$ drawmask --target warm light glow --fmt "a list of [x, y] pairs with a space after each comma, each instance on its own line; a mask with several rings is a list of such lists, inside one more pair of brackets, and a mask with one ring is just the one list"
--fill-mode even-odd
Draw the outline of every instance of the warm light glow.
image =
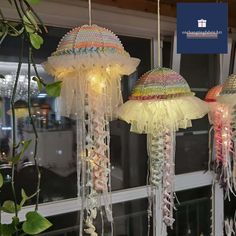
[[101, 88], [105, 88], [106, 86], [105, 82], [101, 82], [100, 84]]
[[92, 76], [90, 80], [91, 82], [96, 83], [97, 79], [97, 77], [93, 76]]
[[106, 72], [109, 73], [111, 72], [111, 70], [110, 66], [106, 68]]
[[102, 74], [97, 72], [96, 74], [93, 74], [89, 76], [89, 83], [91, 87], [92, 90], [97, 93], [100, 94], [104, 91], [103, 90], [106, 86], [106, 79], [101, 75]]
[[[26, 108], [16, 108], [15, 110], [15, 114], [17, 118], [24, 118], [28, 116], [28, 109]], [[7, 111], [8, 116], [9, 115], [12, 115], [12, 110], [11, 109]]]

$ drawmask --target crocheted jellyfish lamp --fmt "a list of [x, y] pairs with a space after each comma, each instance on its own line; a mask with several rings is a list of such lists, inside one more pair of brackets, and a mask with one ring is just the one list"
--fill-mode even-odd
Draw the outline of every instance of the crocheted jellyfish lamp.
[[[107, 29], [94, 25], [85, 25], [73, 29], [62, 38], [56, 50], [44, 65], [46, 70], [58, 80], [62, 82], [62, 89], [59, 104], [61, 114], [65, 116], [71, 116], [77, 120], [77, 147], [78, 171], [77, 173], [81, 173], [81, 180], [78, 174], [78, 193], [81, 192], [82, 200], [82, 208], [86, 210], [86, 218], [85, 222], [86, 226], [85, 232], [91, 235], [97, 235], [93, 222], [96, 217], [98, 208], [102, 209], [98, 200], [100, 193], [104, 200], [106, 213], [108, 220], [112, 222], [111, 203], [109, 194], [111, 190], [110, 175], [110, 156], [109, 143], [110, 139], [109, 126], [109, 121], [114, 118], [115, 111], [118, 105], [122, 104], [122, 100], [120, 80], [123, 75], [128, 75], [134, 72], [139, 63], [139, 59], [133, 58], [126, 52], [118, 37], [114, 33]], [[84, 215], [82, 209], [81, 214], [81, 221], [83, 221]]]
[[216, 142], [222, 144], [222, 148], [218, 151], [217, 156], [221, 156], [223, 168], [223, 174], [221, 180], [227, 196], [230, 200], [230, 192], [235, 194], [236, 188], [236, 157], [235, 153], [236, 137], [236, 131], [235, 133], [236, 127], [236, 75], [232, 73], [227, 79], [224, 84], [219, 96], [217, 98], [217, 102], [219, 102], [222, 107], [221, 114], [219, 114], [219, 118], [222, 124], [219, 128], [219, 132], [220, 132], [216, 138]]
[[[215, 173], [215, 180], [218, 181], [221, 186], [225, 189], [229, 182], [227, 181], [231, 163], [230, 165], [227, 160], [229, 157], [231, 143], [230, 139], [226, 141], [226, 136], [230, 138], [228, 119], [225, 115], [228, 111], [227, 106], [217, 101], [221, 91], [222, 91], [223, 85], [217, 85], [209, 90], [205, 98], [205, 101], [208, 102], [210, 110], [208, 115], [209, 121], [212, 126], [209, 131], [209, 165], [208, 167], [210, 171], [211, 167]], [[214, 157], [212, 154], [212, 146], [214, 151]], [[230, 185], [226, 189], [231, 189]], [[213, 165], [211, 166], [211, 162]]]
[[[149, 158], [149, 183], [153, 192], [158, 187], [160, 191], [160, 204], [159, 208], [162, 209], [162, 219], [156, 219], [160, 227], [164, 228], [163, 221], [166, 226], [172, 226], [174, 221], [173, 216], [174, 196], [173, 198], [174, 186], [174, 176], [175, 172], [174, 168], [175, 152], [175, 132], [182, 128], [187, 128], [191, 126], [191, 120], [203, 117], [208, 111], [208, 107], [205, 102], [194, 96], [184, 78], [173, 70], [166, 68], [157, 68], [146, 73], [138, 80], [128, 101], [121, 106], [118, 111], [118, 117], [126, 122], [131, 124], [131, 131], [138, 133], [143, 133], [147, 134], [147, 146]], [[149, 214], [151, 214], [151, 204], [149, 205]], [[158, 235], [162, 235], [162, 231], [160, 231]]]

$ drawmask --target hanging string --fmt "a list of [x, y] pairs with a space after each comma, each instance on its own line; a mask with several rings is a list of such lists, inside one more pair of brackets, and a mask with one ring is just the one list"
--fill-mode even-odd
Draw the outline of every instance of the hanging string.
[[88, 0], [89, 8], [88, 6], [89, 10], [89, 24], [91, 27], [92, 23], [92, 13], [91, 0]]
[[161, 67], [161, 49], [160, 34], [160, 0], [157, 0], [157, 43], [158, 57], [157, 59], [158, 67]]
[[[220, 56], [220, 84], [224, 82], [223, 73], [223, 55], [222, 54], [218, 55]], [[221, 0], [216, 0], [216, 3], [221, 3]]]
[[223, 56], [224, 55], [220, 54], [220, 84], [224, 82], [223, 73], [223, 66], [224, 68], [223, 63]]

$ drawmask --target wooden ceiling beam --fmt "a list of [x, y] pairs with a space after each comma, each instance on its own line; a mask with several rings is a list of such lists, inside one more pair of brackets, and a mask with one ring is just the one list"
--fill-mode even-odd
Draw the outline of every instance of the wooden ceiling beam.
[[[120, 8], [125, 9], [135, 10], [144, 12], [155, 13], [157, 12], [156, 0], [93, 0], [94, 4], [95, 3], [111, 6]], [[161, 15], [166, 16], [172, 17], [176, 17], [176, 3], [180, 1], [178, 0], [162, 0], [160, 6]], [[231, 27], [235, 27], [236, 29], [236, 4], [235, 0], [228, 0], [229, 4], [229, 26]], [[199, 0], [196, 2], [217, 2], [214, 0]], [[181, 0], [181, 2], [189, 2], [189, 0]]]
[[[157, 6], [155, 1], [141, 0], [93, 0], [94, 3], [102, 4], [105, 5], [112, 6], [120, 8], [125, 9], [135, 10], [144, 12], [155, 13], [157, 12]], [[163, 3], [161, 3], [161, 13], [162, 15], [166, 15], [168, 14], [171, 16], [175, 16], [175, 4]]]

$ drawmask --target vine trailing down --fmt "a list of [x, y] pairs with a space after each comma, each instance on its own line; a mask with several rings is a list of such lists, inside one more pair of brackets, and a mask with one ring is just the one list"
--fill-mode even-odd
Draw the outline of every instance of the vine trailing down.
[[[166, 226], [172, 227], [174, 220], [173, 214], [174, 202], [175, 146], [175, 132], [181, 128], [186, 128], [191, 126], [191, 120], [203, 117], [208, 111], [208, 107], [205, 102], [194, 96], [184, 78], [172, 70], [167, 68], [160, 67], [147, 72], [138, 80], [128, 101], [121, 106], [118, 110], [118, 117], [126, 122], [131, 124], [131, 131], [137, 133], [143, 133], [147, 134], [147, 147], [149, 159], [149, 171], [147, 180], [147, 184], [150, 185], [150, 191], [148, 191], [149, 198], [148, 219], [148, 235], [150, 235], [150, 218], [152, 215], [152, 206], [156, 207], [162, 212], [158, 220], [153, 214], [154, 235], [161, 236], [167, 235]], [[158, 195], [158, 201], [156, 201], [155, 195]]]
[[[113, 222], [111, 202], [111, 177], [109, 141], [110, 143], [109, 121], [115, 117], [114, 112], [118, 106], [122, 103], [122, 98], [120, 84], [121, 76], [131, 74], [136, 68], [139, 63], [138, 59], [133, 58], [125, 51], [123, 46], [117, 36], [107, 29], [94, 25], [83, 25], [83, 26], [75, 28], [68, 32], [61, 40], [56, 50], [44, 65], [46, 70], [56, 78], [56, 80], [63, 83], [61, 94], [58, 104], [60, 104], [59, 109], [61, 114], [75, 119], [77, 126], [77, 151], [78, 185], [78, 194], [82, 200], [82, 207], [80, 219], [80, 235], [82, 236], [84, 232], [92, 236], [99, 235], [93, 221], [97, 218], [99, 210], [102, 223], [102, 230], [101, 235], [104, 235], [104, 224], [103, 213], [105, 209], [107, 219], [111, 224], [111, 235], [113, 235]], [[104, 201], [105, 208], [101, 207]]]
[[[20, 235], [24, 234], [31, 235], [39, 234], [49, 228], [52, 224], [45, 218], [38, 213], [41, 174], [39, 168], [37, 158], [38, 136], [31, 110], [31, 92], [32, 84], [38, 83], [38, 92], [44, 88], [50, 96], [58, 96], [61, 88], [61, 83], [46, 84], [39, 76], [34, 60], [34, 54], [35, 50], [39, 49], [43, 43], [43, 39], [41, 35], [43, 31], [47, 32], [47, 30], [40, 18], [31, 6], [31, 4], [40, 2], [38, 0], [8, 0], [9, 4], [16, 10], [19, 18], [16, 22], [8, 21], [5, 17], [1, 9], [0, 10], [0, 46], [4, 45], [4, 40], [6, 40], [10, 37], [20, 38], [18, 66], [15, 77], [12, 77], [13, 82], [1, 74], [0, 76], [1, 82], [0, 81], [1, 86], [11, 83], [10, 93], [6, 94], [11, 100], [12, 132], [12, 154], [8, 157], [4, 157], [0, 162], [10, 164], [12, 168], [11, 179], [12, 196], [13, 200], [7, 200], [2, 203], [0, 207], [0, 214], [3, 212], [13, 214], [12, 222], [8, 224], [4, 224], [0, 222], [0, 234], [4, 236], [16, 235]], [[23, 189], [21, 191], [22, 200], [18, 202], [16, 197], [15, 182], [17, 181], [15, 177], [15, 170], [18, 163], [31, 143], [34, 145], [34, 156], [35, 168], [38, 176], [36, 192], [29, 197]], [[27, 87], [24, 88], [27, 95], [22, 98], [27, 99], [28, 114], [34, 134], [34, 140], [25, 140], [17, 141], [16, 112], [17, 101], [19, 98], [17, 93], [21, 90], [21, 70], [24, 48], [27, 48], [27, 53], [28, 57], [27, 62], [28, 66], [27, 81]], [[25, 218], [27, 219], [22, 223], [17, 215], [26, 202], [34, 197], [36, 198], [35, 211], [27, 212]], [[4, 177], [0, 172], [0, 187], [2, 187], [4, 183]], [[6, 96], [5, 91], [1, 89], [1, 93], [0, 96]], [[33, 68], [35, 76], [31, 76], [32, 72], [32, 68]]]

